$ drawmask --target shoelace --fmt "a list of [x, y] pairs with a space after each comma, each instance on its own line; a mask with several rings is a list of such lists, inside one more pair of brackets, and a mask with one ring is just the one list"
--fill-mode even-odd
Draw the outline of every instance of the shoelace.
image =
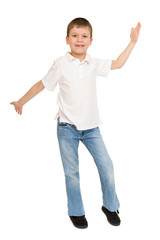
[[115, 215], [115, 216], [120, 213], [119, 212], [118, 210], [114, 212], [110, 212], [111, 215]]

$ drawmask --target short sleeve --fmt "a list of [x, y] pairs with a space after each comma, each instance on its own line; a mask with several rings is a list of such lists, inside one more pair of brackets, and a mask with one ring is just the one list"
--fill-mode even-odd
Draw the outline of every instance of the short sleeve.
[[96, 68], [96, 72], [98, 76], [107, 77], [109, 73], [111, 68], [112, 61], [110, 58], [109, 60], [97, 59], [97, 63], [96, 66], [97, 64]]
[[55, 61], [51, 67], [46, 75], [42, 78], [42, 82], [45, 88], [51, 91], [53, 91], [55, 88], [57, 84], [58, 80], [58, 71], [56, 61]]

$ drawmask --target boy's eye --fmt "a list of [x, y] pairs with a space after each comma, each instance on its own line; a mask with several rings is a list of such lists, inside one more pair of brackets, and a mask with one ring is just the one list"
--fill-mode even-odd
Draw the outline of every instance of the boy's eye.
[[87, 38], [87, 36], [85, 35], [82, 37]]
[[75, 35], [71, 35], [74, 37], [76, 37], [76, 34], [73, 34]]

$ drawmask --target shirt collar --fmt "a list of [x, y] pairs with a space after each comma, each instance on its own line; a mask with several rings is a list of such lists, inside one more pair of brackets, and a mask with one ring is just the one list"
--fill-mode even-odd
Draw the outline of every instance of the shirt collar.
[[[68, 51], [66, 54], [67, 59], [70, 61], [77, 60], [76, 58], [72, 56]], [[91, 59], [90, 60], [90, 55], [87, 54], [85, 58], [81, 63], [86, 62], [88, 62], [89, 63]]]

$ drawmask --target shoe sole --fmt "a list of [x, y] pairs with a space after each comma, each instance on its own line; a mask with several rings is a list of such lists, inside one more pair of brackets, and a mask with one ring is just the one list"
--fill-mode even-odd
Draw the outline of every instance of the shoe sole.
[[75, 226], [73, 223], [73, 226], [80, 229], [85, 229], [89, 227], [87, 226]]

